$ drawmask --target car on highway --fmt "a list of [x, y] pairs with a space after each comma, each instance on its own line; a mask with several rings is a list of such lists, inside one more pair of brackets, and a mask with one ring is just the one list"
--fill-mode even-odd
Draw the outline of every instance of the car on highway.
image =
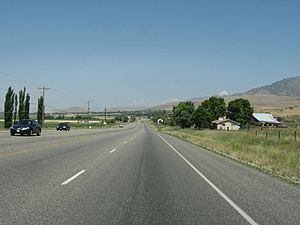
[[38, 136], [42, 135], [41, 134], [41, 130], [42, 130], [41, 126], [38, 121], [28, 119], [24, 119], [15, 124], [11, 127], [10, 132], [11, 136], [13, 136], [16, 134], [24, 135], [24, 134], [28, 135], [32, 136], [31, 135], [35, 134]]
[[119, 128], [124, 128], [124, 126], [125, 125], [121, 124], [120, 123]]
[[70, 131], [70, 125], [67, 123], [60, 123], [59, 125], [58, 123], [57, 129], [56, 127], [57, 131], [62, 131], [62, 130], [66, 131]]

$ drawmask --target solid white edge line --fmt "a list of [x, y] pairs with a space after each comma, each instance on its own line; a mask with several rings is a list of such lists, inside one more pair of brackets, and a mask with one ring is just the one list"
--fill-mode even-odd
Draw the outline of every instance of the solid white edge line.
[[118, 149], [114, 149], [109, 152], [112, 153], [116, 151]]
[[207, 178], [191, 163], [182, 155], [167, 141], [159, 134], [157, 135], [174, 151], [192, 168], [195, 172], [211, 186], [222, 198], [238, 212], [249, 224], [254, 225], [258, 225], [249, 215], [236, 204], [225, 194], [215, 185]]
[[83, 170], [79, 172], [67, 180], [62, 183], [61, 185], [65, 185], [69, 183], [73, 180], [77, 178], [79, 176], [85, 172], [87, 171], [85, 170]]

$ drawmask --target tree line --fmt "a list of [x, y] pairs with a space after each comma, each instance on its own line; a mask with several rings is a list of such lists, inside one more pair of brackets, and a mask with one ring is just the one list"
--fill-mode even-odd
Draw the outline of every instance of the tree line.
[[[23, 119], [30, 119], [30, 94], [26, 93], [26, 89], [24, 86], [24, 89], [19, 91], [19, 93], [15, 93], [14, 89], [10, 86], [7, 91], [6, 96], [5, 94], [4, 109], [4, 126], [5, 128], [9, 128], [15, 123]], [[44, 120], [44, 100], [42, 96], [38, 99], [38, 107], [37, 118], [40, 124], [42, 125]]]
[[155, 115], [152, 118], [155, 123], [158, 119], [162, 119], [164, 123], [173, 126], [179, 126], [182, 128], [188, 128], [194, 126], [199, 129], [211, 128], [212, 122], [217, 119], [221, 117], [226, 117], [230, 119], [240, 123], [243, 128], [247, 127], [251, 122], [251, 118], [254, 111], [253, 108], [248, 100], [242, 98], [231, 101], [226, 105], [224, 98], [214, 96], [204, 101], [203, 101], [196, 109], [192, 101], [181, 102], [176, 106], [174, 106], [172, 112], [168, 113], [167, 111], [159, 112]]

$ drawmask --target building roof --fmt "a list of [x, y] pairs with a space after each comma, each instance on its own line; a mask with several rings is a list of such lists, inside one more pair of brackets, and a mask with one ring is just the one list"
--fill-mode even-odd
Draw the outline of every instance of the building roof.
[[212, 121], [212, 124], [222, 124], [228, 122], [236, 125], [240, 125], [241, 124], [237, 122], [230, 119], [226, 119], [222, 120], [219, 119], [219, 120]]
[[268, 123], [277, 124], [281, 124], [281, 122], [280, 122], [274, 118], [272, 114], [260, 113], [254, 113], [252, 114], [255, 119], [259, 122]]

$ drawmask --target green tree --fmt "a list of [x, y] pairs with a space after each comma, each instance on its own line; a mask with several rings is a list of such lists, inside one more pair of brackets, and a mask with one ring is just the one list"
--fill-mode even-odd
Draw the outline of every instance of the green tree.
[[130, 121], [129, 120], [127, 115], [122, 115], [122, 117], [121, 121], [126, 123], [126, 122]]
[[42, 96], [41, 95], [38, 99], [38, 104], [37, 117], [38, 121], [41, 125], [42, 126], [43, 126], [44, 120], [44, 100]]
[[199, 129], [208, 128], [210, 127], [211, 119], [210, 113], [208, 111], [203, 105], [200, 105], [195, 111], [193, 117], [193, 122], [195, 125], [195, 127]]
[[161, 119], [164, 121], [163, 124], [166, 124], [167, 120], [167, 113], [164, 109], [163, 111], [158, 111], [154, 112], [152, 116], [151, 117], [153, 122], [156, 123], [157, 123], [158, 120]]
[[29, 118], [30, 108], [30, 96], [28, 92], [25, 99], [24, 107], [25, 111], [24, 112], [24, 119], [29, 119], [30, 117]]
[[224, 99], [219, 97], [213, 96], [203, 102], [202, 101], [202, 106], [209, 112], [210, 116], [210, 122], [226, 115], [226, 106], [225, 101]]
[[136, 117], [137, 116], [134, 115], [130, 116], [130, 118], [131, 122], [135, 122], [136, 121]]
[[173, 114], [176, 125], [180, 126], [182, 128], [188, 128], [192, 126], [193, 124], [193, 114], [195, 110], [194, 104], [191, 102], [180, 102], [177, 107], [173, 107]]
[[16, 123], [17, 119], [18, 107], [18, 96], [19, 95], [15, 94], [14, 107], [14, 121], [13, 119], [14, 123]]
[[9, 86], [8, 90], [5, 97], [4, 108], [4, 127], [6, 128], [10, 128], [12, 125], [13, 116], [14, 100], [14, 90], [10, 87]]
[[20, 90], [19, 93], [19, 110], [18, 112], [19, 116], [19, 120], [25, 119], [25, 95], [26, 89], [24, 86], [24, 90]]
[[234, 100], [230, 102], [229, 103], [227, 109], [227, 116], [231, 119], [236, 121], [240, 123], [243, 128], [251, 122], [251, 118], [254, 111], [253, 108], [248, 100], [241, 98], [239, 99]]
[[129, 121], [128, 116], [127, 114], [119, 114], [121, 115], [116, 115], [115, 118], [115, 120], [122, 122], [128, 122]]

